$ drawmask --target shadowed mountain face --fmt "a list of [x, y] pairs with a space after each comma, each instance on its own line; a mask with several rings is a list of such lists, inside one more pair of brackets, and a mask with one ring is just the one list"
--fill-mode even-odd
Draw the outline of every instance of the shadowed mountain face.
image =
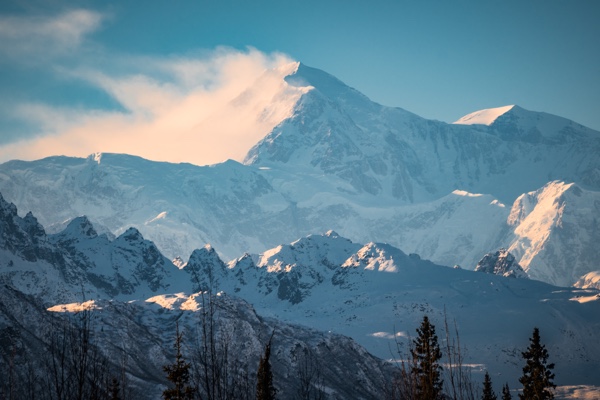
[[530, 277], [559, 285], [571, 285], [588, 272], [597, 270], [598, 252], [592, 244], [600, 241], [598, 190], [600, 186], [600, 134], [564, 118], [511, 106], [478, 112], [453, 124], [427, 120], [402, 109], [380, 106], [325, 72], [298, 63], [271, 73], [281, 77], [281, 89], [269, 104], [256, 105], [252, 98], [260, 86], [260, 80], [234, 102], [238, 108], [250, 103], [257, 114], [281, 109], [280, 120], [247, 154], [243, 165], [233, 161], [206, 167], [153, 162], [129, 155], [95, 154], [86, 159], [55, 157], [30, 162], [12, 161], [0, 165], [0, 194], [23, 210], [31, 210], [50, 232], [58, 232], [73, 216], [86, 215], [101, 232], [120, 235], [133, 226], [170, 258], [185, 257], [210, 242], [226, 260], [248, 251], [258, 253], [296, 238], [332, 229], [355, 242], [383, 241], [441, 264], [473, 269], [483, 255], [502, 247], [508, 249]]

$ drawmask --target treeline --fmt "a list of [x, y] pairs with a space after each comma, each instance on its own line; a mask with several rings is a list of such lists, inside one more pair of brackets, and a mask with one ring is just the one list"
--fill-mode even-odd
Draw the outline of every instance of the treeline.
[[[28, 343], [33, 347], [37, 347], [36, 356], [27, 353], [23, 344], [19, 346], [2, 344], [2, 349], [9, 351], [0, 370], [0, 399], [81, 400], [128, 400], [149, 397], [149, 393], [140, 392], [141, 385], [130, 375], [125, 353], [120, 360], [108, 359], [98, 347], [94, 334], [92, 312], [84, 311], [62, 318], [51, 318], [46, 328], [46, 334], [40, 343]], [[490, 375], [487, 371], [482, 381], [475, 381], [468, 366], [464, 364], [465, 351], [461, 346], [457, 330], [451, 336], [448, 323], [444, 320], [445, 336], [440, 344], [435, 327], [425, 315], [406, 351], [397, 341], [398, 365], [383, 392], [388, 400], [440, 400], [444, 399], [467, 400], [509, 400], [517, 392], [520, 399], [554, 399], [553, 364], [548, 363], [548, 353], [541, 341], [539, 329], [535, 327], [528, 347], [522, 354], [524, 362], [523, 373], [519, 380], [522, 387], [512, 391], [505, 382], [500, 393], [495, 393]], [[173, 360], [162, 367], [163, 379], [167, 387], [162, 393], [162, 398], [170, 400], [206, 399], [211, 400], [269, 400], [277, 398], [277, 375], [271, 365], [271, 347], [277, 333], [273, 331], [260, 350], [254, 349], [253, 357], [244, 356], [227, 326], [222, 326], [217, 314], [217, 304], [208, 298], [197, 313], [198, 329], [196, 334], [184, 336], [177, 323], [174, 331]], [[280, 386], [282, 399], [326, 399], [325, 385], [318, 356], [308, 347], [301, 352], [296, 364], [297, 387], [292, 390]]]
[[129, 380], [125, 354], [120, 360], [110, 360], [97, 345], [93, 327], [93, 316], [90, 310], [58, 316], [49, 314], [47, 319], [41, 320], [42, 332], [37, 334], [26, 331], [17, 331], [13, 329], [3, 337], [0, 371], [0, 400], [87, 400], [136, 399], [136, 393]]
[[270, 360], [272, 342], [275, 332], [273, 331], [259, 360], [256, 374], [251, 374], [251, 362], [235, 351], [233, 339], [228, 331], [219, 326], [219, 320], [216, 316], [217, 307], [215, 302], [202, 297], [202, 308], [199, 312], [200, 316], [199, 336], [197, 342], [187, 348], [191, 351], [190, 362], [183, 354], [183, 344], [184, 338], [177, 323], [174, 347], [175, 351], [175, 361], [162, 367], [170, 386], [162, 392], [162, 398], [166, 400], [192, 400], [196, 399], [217, 400], [274, 400], [277, 391], [273, 384], [273, 373]]
[[[277, 391], [271, 364], [271, 347], [277, 333], [272, 330], [259, 349], [253, 349], [248, 356], [243, 355], [230, 327], [218, 316], [219, 305], [212, 295], [202, 295], [200, 310], [194, 314], [196, 325], [194, 331], [180, 332], [179, 323], [175, 323], [173, 362], [161, 366], [145, 365], [146, 370], [162, 369], [163, 375], [159, 377], [150, 372], [154, 383], [144, 382], [131, 374], [132, 356], [123, 351], [121, 359], [110, 358], [102, 351], [97, 334], [103, 327], [96, 326], [93, 311], [84, 311], [68, 314], [50, 314], [42, 324], [43, 330], [40, 336], [16, 330], [0, 337], [0, 400], [126, 400], [156, 398], [161, 397], [160, 386], [167, 387], [162, 393], [163, 399], [250, 400], [270, 400], [276, 398]], [[322, 399], [324, 394], [318, 358], [310, 347], [306, 346], [299, 349], [296, 359], [297, 386], [286, 392], [296, 399]]]
[[[486, 371], [481, 385], [473, 380], [470, 370], [464, 363], [464, 350], [461, 346], [457, 330], [454, 335], [450, 335], [447, 320], [444, 321], [446, 336], [441, 348], [435, 328], [427, 316], [424, 316], [420, 327], [416, 329], [417, 337], [411, 341], [408, 354], [404, 354], [398, 341], [399, 368], [387, 390], [389, 400], [474, 400], [478, 399], [487, 400], [509, 400], [513, 398], [508, 383], [504, 384], [499, 397], [494, 391], [490, 374]], [[545, 400], [554, 398], [554, 364], [548, 362], [548, 351], [541, 342], [539, 329], [535, 327], [528, 348], [522, 354], [525, 363], [522, 375], [519, 380], [523, 388], [517, 393], [520, 400]]]

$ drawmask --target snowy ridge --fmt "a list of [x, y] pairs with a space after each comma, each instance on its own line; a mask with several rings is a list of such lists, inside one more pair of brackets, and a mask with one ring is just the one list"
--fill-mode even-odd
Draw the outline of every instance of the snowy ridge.
[[524, 194], [517, 199], [512, 207], [508, 221], [514, 232], [508, 249], [517, 259], [519, 263], [531, 278], [540, 279], [561, 286], [573, 285], [582, 275], [594, 270], [600, 257], [600, 251], [597, 246], [600, 234], [597, 228], [596, 216], [600, 213], [600, 192], [587, 191], [575, 184], [555, 181], [536, 191]]
[[592, 271], [582, 276], [573, 286], [583, 289], [600, 289], [600, 271]]
[[4, 282], [25, 293], [43, 298], [47, 302], [53, 303], [93, 298], [108, 298], [133, 299], [148, 296], [159, 291], [166, 291], [173, 285], [182, 290], [190, 290], [191, 286], [180, 273], [176, 277], [177, 268], [163, 256], [153, 243], [144, 239], [137, 229], [131, 228], [115, 239], [111, 241], [106, 234], [98, 235], [87, 217], [76, 217], [61, 233], [46, 236], [45, 230], [30, 212], [25, 218], [19, 217], [15, 205], [7, 203], [0, 195], [0, 235], [3, 239], [0, 243], [2, 278]]
[[510, 110], [515, 106], [513, 105], [509, 105], [507, 106], [489, 109], [480, 110], [469, 114], [462, 117], [452, 124], [467, 125], [476, 125], [474, 124], [488, 125], [488, 126], [494, 123], [496, 119]]

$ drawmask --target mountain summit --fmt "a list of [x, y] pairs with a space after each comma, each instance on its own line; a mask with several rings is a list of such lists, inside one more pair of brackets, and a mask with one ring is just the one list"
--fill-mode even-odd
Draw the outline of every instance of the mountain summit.
[[244, 164], [265, 167], [292, 168], [298, 172], [302, 171], [312, 176], [321, 173], [342, 191], [361, 196], [375, 196], [406, 204], [433, 200], [458, 189], [474, 193], [490, 193], [504, 202], [512, 202], [522, 193], [536, 189], [553, 179], [581, 182], [594, 189], [600, 189], [600, 133], [569, 120], [549, 114], [529, 111], [514, 105], [479, 111], [468, 115], [451, 124], [424, 119], [403, 109], [381, 106], [327, 73], [298, 63], [295, 70], [284, 78], [289, 85], [305, 89], [288, 117], [284, 119], [249, 151], [244, 160]]

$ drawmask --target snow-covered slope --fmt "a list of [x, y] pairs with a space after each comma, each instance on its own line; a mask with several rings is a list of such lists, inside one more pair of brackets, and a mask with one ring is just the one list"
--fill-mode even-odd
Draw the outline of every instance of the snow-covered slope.
[[533, 326], [540, 327], [552, 358], [557, 361], [557, 376], [561, 376], [559, 384], [599, 384], [597, 360], [600, 356], [600, 347], [594, 338], [600, 325], [600, 298], [596, 290], [564, 289], [527, 279], [518, 279], [440, 266], [422, 259], [416, 254], [409, 255], [390, 245], [381, 243], [356, 244], [332, 232], [321, 235], [311, 235], [287, 245], [281, 245], [258, 255], [245, 255], [229, 263], [225, 269], [219, 260], [208, 258], [202, 268], [216, 278], [219, 289], [245, 299], [254, 305], [259, 313], [351, 336], [375, 355], [386, 358], [390, 357], [390, 346], [395, 347], [394, 338], [399, 338], [405, 347], [424, 314], [428, 314], [442, 332], [445, 313], [451, 323], [456, 320], [461, 342], [468, 350], [468, 363], [473, 365], [475, 376], [487, 369], [503, 376], [503, 380], [516, 383], [520, 372], [520, 350], [525, 347]]
[[593, 288], [600, 290], [600, 271], [592, 271], [582, 276], [573, 286], [584, 289]]
[[154, 244], [144, 239], [136, 229], [131, 228], [112, 241], [105, 234], [98, 235], [86, 217], [75, 218], [63, 232], [49, 236], [31, 213], [24, 218], [19, 217], [14, 204], [6, 202], [0, 195], [0, 279], [6, 284], [26, 294], [38, 297], [49, 303], [79, 301], [92, 298], [136, 299], [171, 290], [192, 290], [191, 282], [175, 265], [162, 255]]
[[[186, 256], [210, 242], [227, 260], [247, 251], [259, 253], [282, 242], [313, 233], [332, 229], [357, 242], [385, 241], [443, 265], [458, 265], [472, 269], [484, 254], [501, 247], [508, 248], [522, 266], [535, 278], [562, 285], [572, 285], [581, 275], [597, 269], [598, 256], [593, 244], [599, 240], [600, 231], [594, 226], [600, 212], [596, 205], [598, 192], [583, 189], [577, 185], [554, 182], [539, 190], [546, 202], [537, 204], [539, 195], [527, 194], [519, 197], [512, 207], [506, 207], [490, 195], [477, 195], [457, 190], [437, 200], [403, 206], [376, 196], [368, 199], [338, 192], [334, 181], [322, 176], [299, 178], [290, 171], [275, 169], [262, 169], [230, 162], [210, 167], [156, 163], [131, 156], [105, 154], [85, 159], [53, 158], [31, 162], [12, 162], [1, 165], [0, 184], [21, 209], [35, 211], [43, 224], [63, 230], [71, 215], [88, 215], [90, 220], [121, 236], [132, 225], [170, 258]], [[559, 210], [563, 218], [548, 217], [548, 213]], [[552, 242], [552, 247], [542, 245]]]
[[596, 270], [600, 259], [600, 249], [597, 244], [600, 240], [600, 229], [598, 225], [598, 218], [600, 211], [600, 192], [594, 192], [582, 189], [578, 185], [555, 181], [549, 183], [539, 190], [522, 195], [514, 203], [508, 221], [514, 233], [508, 250], [513, 254], [530, 277], [563, 286], [570, 286], [586, 273]]

